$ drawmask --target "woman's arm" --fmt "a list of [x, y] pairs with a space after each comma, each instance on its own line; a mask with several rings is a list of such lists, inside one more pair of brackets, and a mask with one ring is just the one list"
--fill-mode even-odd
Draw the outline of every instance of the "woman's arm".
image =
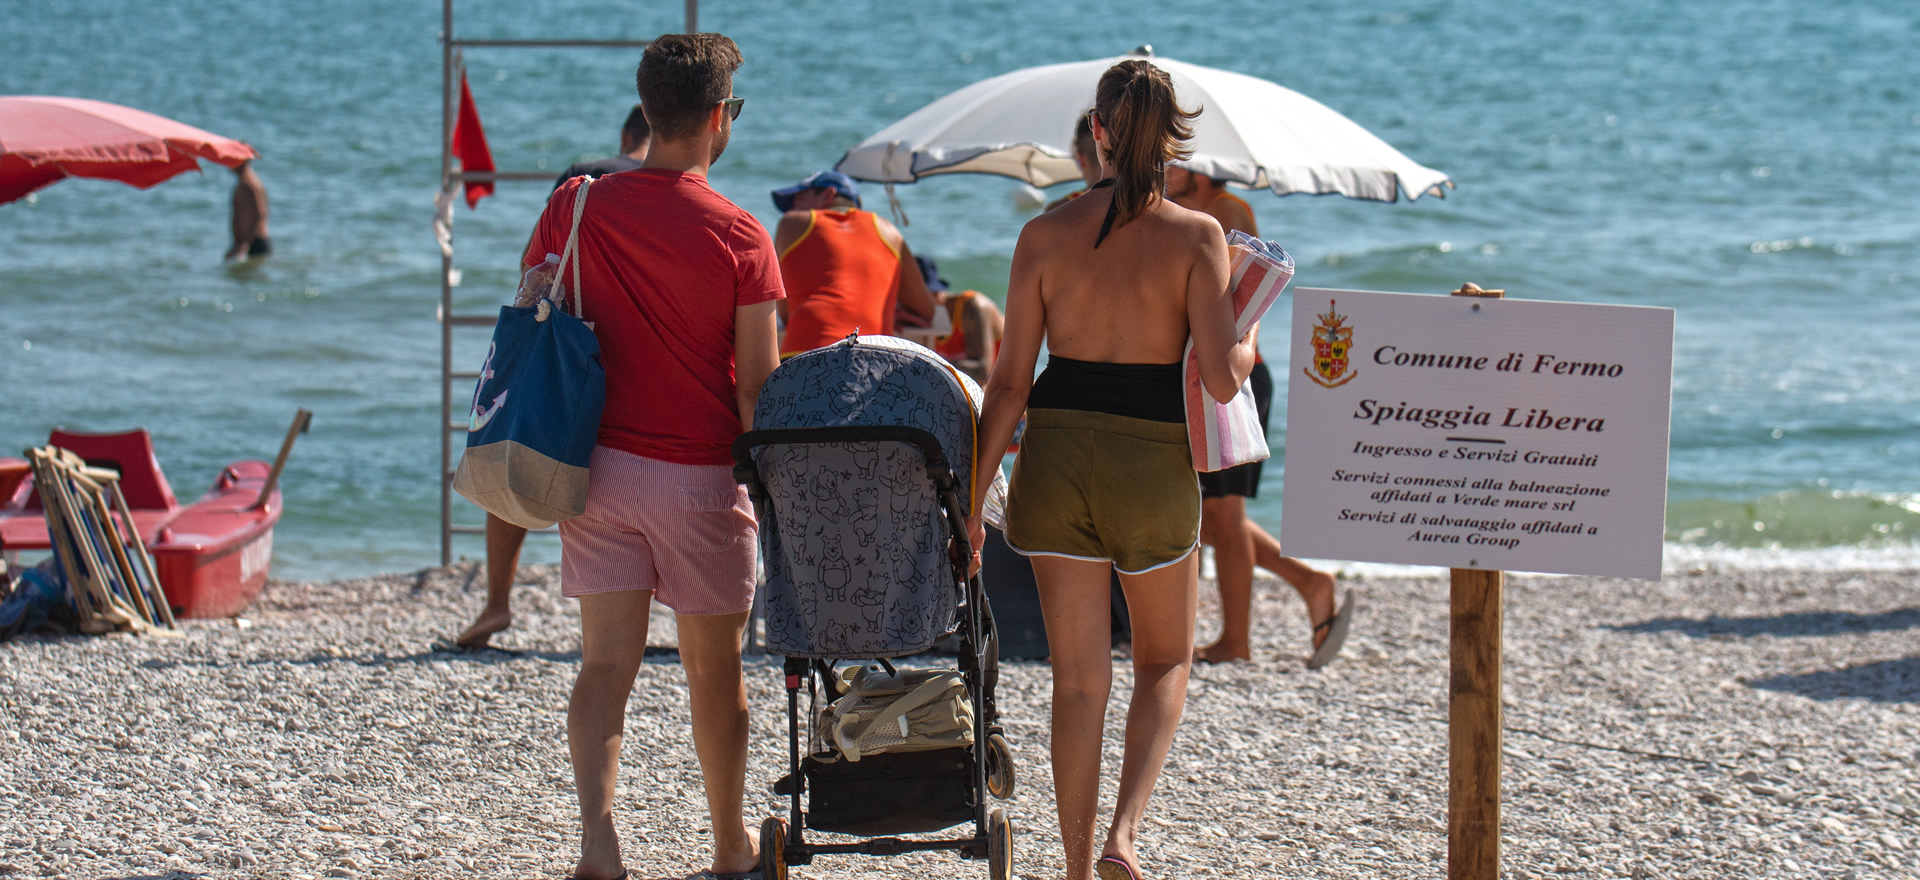
[[973, 477], [972, 514], [976, 519], [1018, 423], [1026, 409], [1039, 350], [1045, 335], [1045, 309], [1041, 294], [1041, 281], [1030, 228], [1022, 234], [1015, 249], [1007, 297], [1004, 328], [996, 361], [990, 372], [978, 432], [978, 456]]
[[1203, 250], [1189, 274], [1187, 296], [1188, 319], [1202, 384], [1209, 395], [1222, 404], [1231, 401], [1251, 372], [1255, 358], [1253, 334], [1240, 335], [1234, 332], [1234, 318], [1229, 283], [1229, 263], [1224, 238], [1212, 218], [1205, 218], [1204, 229], [1198, 230], [1196, 244]]

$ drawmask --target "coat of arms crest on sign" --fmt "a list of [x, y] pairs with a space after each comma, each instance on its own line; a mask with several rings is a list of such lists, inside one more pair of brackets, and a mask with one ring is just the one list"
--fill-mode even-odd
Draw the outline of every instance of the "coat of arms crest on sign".
[[1347, 316], [1341, 315], [1334, 309], [1335, 301], [1330, 300], [1329, 312], [1317, 316], [1319, 321], [1311, 330], [1311, 340], [1314, 351], [1313, 367], [1305, 371], [1309, 378], [1323, 387], [1332, 388], [1345, 384], [1357, 375], [1357, 370], [1349, 371], [1349, 353], [1352, 343], [1353, 329], [1347, 322]]

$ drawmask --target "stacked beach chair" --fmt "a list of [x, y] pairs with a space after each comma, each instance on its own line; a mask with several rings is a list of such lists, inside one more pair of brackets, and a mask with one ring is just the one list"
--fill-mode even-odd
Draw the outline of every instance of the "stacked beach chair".
[[179, 634], [153, 560], [134, 525], [134, 519], [118, 483], [119, 473], [111, 469], [95, 468], [70, 451], [50, 446], [25, 451], [33, 472], [34, 486], [43, 506], [50, 541], [65, 576], [81, 632], [93, 634], [121, 631], [173, 635]]

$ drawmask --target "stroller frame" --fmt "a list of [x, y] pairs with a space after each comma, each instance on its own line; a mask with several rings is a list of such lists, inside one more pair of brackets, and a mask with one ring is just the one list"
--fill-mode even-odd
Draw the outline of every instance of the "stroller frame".
[[889, 856], [921, 851], [954, 850], [966, 859], [987, 859], [992, 880], [1012, 880], [1012, 824], [1001, 807], [988, 807], [986, 796], [1011, 797], [1014, 786], [1013, 764], [993, 702], [993, 682], [997, 677], [997, 646], [991, 613], [980, 577], [967, 572], [970, 554], [959, 547], [966, 539], [966, 511], [959, 499], [959, 481], [937, 437], [927, 430], [906, 426], [824, 426], [754, 430], [744, 433], [732, 444], [735, 480], [747, 486], [763, 528], [777, 528], [772, 507], [753, 453], [761, 446], [886, 441], [906, 443], [922, 454], [954, 540], [949, 555], [952, 578], [964, 597], [956, 629], [959, 671], [975, 707], [972, 755], [973, 835], [959, 838], [921, 839], [881, 836], [845, 844], [811, 843], [806, 837], [799, 701], [802, 688], [813, 694], [813, 673], [819, 672], [831, 698], [839, 696], [830, 664], [818, 657], [786, 656], [783, 668], [788, 705], [788, 785], [775, 790], [790, 796], [789, 816], [768, 818], [762, 823], [760, 839], [763, 876], [767, 880], [786, 880], [788, 865], [807, 865], [820, 854], [853, 854]]

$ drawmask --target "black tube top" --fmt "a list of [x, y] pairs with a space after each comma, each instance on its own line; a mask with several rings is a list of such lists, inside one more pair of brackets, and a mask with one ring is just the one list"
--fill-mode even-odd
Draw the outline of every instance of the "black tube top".
[[1047, 366], [1033, 383], [1028, 400], [1028, 407], [1088, 411], [1161, 422], [1185, 422], [1181, 364], [1147, 364], [1087, 362], [1049, 354]]

